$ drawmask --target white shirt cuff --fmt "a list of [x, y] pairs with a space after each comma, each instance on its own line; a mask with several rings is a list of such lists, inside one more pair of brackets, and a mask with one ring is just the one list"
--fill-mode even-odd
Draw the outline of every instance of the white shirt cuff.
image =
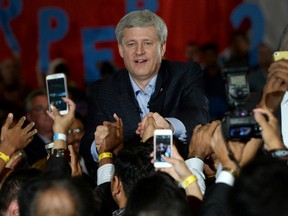
[[201, 159], [197, 158], [191, 158], [185, 161], [185, 162], [191, 172], [195, 175], [198, 180], [197, 182], [200, 189], [202, 193], [203, 194], [204, 194], [206, 189], [205, 180], [205, 176], [203, 172], [204, 167], [204, 163]]
[[90, 152], [91, 150], [92, 157], [94, 161], [98, 163], [98, 156], [99, 156], [97, 151], [96, 146], [95, 140], [94, 140], [91, 145]]
[[185, 161], [186, 164], [189, 168], [199, 170], [201, 172], [203, 172], [204, 167], [204, 163], [201, 159], [194, 157], [196, 158], [191, 158]]
[[235, 181], [235, 177], [229, 172], [228, 171], [224, 171], [222, 170], [216, 179], [216, 183], [224, 183], [228, 185], [233, 186]]
[[187, 138], [185, 125], [178, 119], [176, 118], [169, 117], [165, 118], [165, 119], [170, 122], [174, 129], [174, 134], [172, 134], [180, 140], [184, 142], [185, 142]]
[[106, 164], [98, 168], [97, 173], [97, 184], [98, 186], [102, 184], [107, 182], [111, 182], [111, 180], [114, 174], [115, 169], [113, 164]]
[[288, 125], [287, 121], [288, 115], [288, 92], [286, 91], [282, 99], [281, 104], [281, 127], [282, 137], [284, 145], [288, 148], [288, 136], [287, 129]]

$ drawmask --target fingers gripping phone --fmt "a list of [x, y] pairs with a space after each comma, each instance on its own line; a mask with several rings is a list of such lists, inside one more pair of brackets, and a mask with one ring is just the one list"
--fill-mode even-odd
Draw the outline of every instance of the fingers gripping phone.
[[[68, 104], [63, 101], [62, 98], [64, 97], [68, 97], [67, 84], [67, 82], [66, 77], [64, 73], [58, 73], [56, 74], [51, 74], [46, 76], [46, 82], [48, 101], [49, 105], [52, 104], [53, 105], [57, 108], [61, 115], [65, 115], [68, 114]], [[49, 106], [49, 110], [50, 110], [50, 106]]]
[[166, 156], [167, 157], [171, 157], [172, 153], [172, 145], [173, 139], [172, 130], [166, 129], [156, 129], [154, 132], [154, 167], [159, 168], [171, 167], [172, 165], [164, 160], [161, 156], [162, 155]]
[[276, 51], [278, 52], [274, 52], [273, 55], [274, 61], [278, 61], [279, 60], [284, 59], [288, 60], [288, 51]]

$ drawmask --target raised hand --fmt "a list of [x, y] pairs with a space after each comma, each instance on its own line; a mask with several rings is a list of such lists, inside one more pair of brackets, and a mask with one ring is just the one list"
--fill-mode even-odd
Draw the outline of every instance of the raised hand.
[[[172, 168], [161, 168], [157, 169], [168, 174], [177, 181], [182, 183], [185, 179], [193, 174], [189, 169], [185, 163], [183, 158], [182, 158], [177, 150], [177, 149], [174, 144], [172, 147], [172, 156], [171, 158], [163, 156], [162, 154], [162, 156], [168, 163], [172, 164]], [[186, 194], [190, 196], [194, 196], [200, 199], [201, 201], [203, 198], [203, 196], [197, 183], [198, 182], [194, 182], [185, 189], [186, 190]]]
[[138, 123], [138, 126], [135, 132], [136, 134], [140, 135], [141, 138], [143, 138], [143, 135], [145, 127], [147, 124], [147, 122], [148, 118], [153, 117], [153, 113], [151, 112], [147, 114], [141, 121], [141, 122]]
[[148, 116], [147, 115], [147, 120], [145, 125], [144, 128], [142, 136], [142, 142], [144, 142], [154, 135], [154, 130], [157, 129], [156, 123], [152, 115]]
[[165, 157], [164, 155], [160, 156], [162, 157], [166, 160], [165, 161], [173, 165], [169, 168], [159, 168], [156, 170], [159, 170], [167, 173], [177, 181], [180, 182], [182, 181], [190, 175], [192, 174], [188, 167], [186, 165], [184, 160], [180, 155], [175, 146], [176, 145], [172, 145], [172, 152], [173, 152], [171, 157]]
[[69, 129], [73, 123], [75, 119], [75, 112], [76, 106], [74, 102], [71, 99], [67, 98], [63, 98], [63, 101], [67, 103], [68, 103], [69, 111], [67, 115], [61, 115], [55, 106], [51, 105], [50, 104], [52, 112], [48, 111], [47, 110], [47, 114], [54, 120], [53, 128], [53, 132], [56, 133], [61, 133], [66, 134]]
[[[264, 141], [264, 148], [268, 151], [270, 151], [276, 149], [285, 149], [285, 147], [281, 138], [279, 125], [278, 122], [277, 118], [268, 110], [266, 109], [258, 108], [253, 110], [254, 114], [254, 117], [257, 122], [262, 128], [262, 137]], [[264, 115], [268, 115], [268, 118], [265, 118]]]
[[155, 128], [164, 129], [172, 129], [173, 132], [174, 130], [174, 129], [172, 125], [163, 117], [158, 113], [156, 112], [154, 113], [150, 112], [143, 118], [141, 122], [138, 123], [138, 128], [136, 130], [136, 134], [140, 135], [140, 136], [143, 140], [143, 135], [144, 131], [147, 126], [147, 122], [149, 118], [153, 117], [154, 119], [154, 123]]
[[37, 129], [32, 129], [34, 125], [34, 122], [29, 123], [26, 127], [22, 128], [23, 125], [26, 119], [27, 118], [23, 116], [14, 126], [12, 126], [13, 118], [13, 114], [9, 113], [5, 122], [1, 129], [1, 143], [0, 145], [2, 150], [6, 151], [5, 153], [11, 156], [13, 153], [26, 147], [28, 143], [32, 142], [33, 136], [37, 133]]
[[123, 146], [124, 138], [124, 131], [122, 119], [120, 118], [115, 114], [112, 116], [114, 116], [115, 122], [106, 122], [108, 121], [103, 122], [103, 125], [97, 127], [97, 128], [94, 134], [95, 136], [96, 147], [99, 154], [103, 153], [104, 152], [114, 152], [116, 155]]
[[272, 63], [269, 68], [269, 72], [266, 83], [263, 89], [263, 94], [260, 102], [259, 105], [263, 108], [269, 109], [271, 112], [275, 112], [278, 108], [285, 92], [288, 90], [288, 61], [286, 60], [281, 60]]
[[82, 174], [82, 172], [79, 159], [74, 150], [72, 145], [68, 145], [68, 149], [70, 153], [71, 159], [70, 164], [69, 162], [71, 169], [71, 176], [81, 176]]
[[155, 121], [157, 128], [166, 129], [172, 129], [174, 132], [174, 130], [168, 121], [158, 113], [156, 111], [154, 114], [153, 112], [153, 117]]
[[213, 151], [211, 147], [212, 138], [216, 128], [220, 125], [220, 121], [217, 120], [205, 125], [198, 125], [194, 128], [192, 137], [190, 142], [188, 158], [195, 157], [195, 156], [203, 160], [203, 162], [205, 158], [209, 156], [213, 153]]
[[[262, 143], [262, 140], [260, 139], [251, 138], [247, 143], [245, 143], [237, 141], [225, 141], [223, 137], [221, 129], [221, 125], [219, 125], [216, 129], [212, 139], [211, 146], [216, 156], [223, 167], [226, 167], [232, 169], [236, 171], [240, 171], [239, 168], [246, 165], [249, 162], [254, 158], [256, 154]], [[230, 154], [233, 158], [229, 157]]]

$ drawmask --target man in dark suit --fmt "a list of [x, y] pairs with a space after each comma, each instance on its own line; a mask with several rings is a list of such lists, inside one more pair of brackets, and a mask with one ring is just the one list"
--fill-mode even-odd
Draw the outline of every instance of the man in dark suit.
[[[166, 50], [167, 27], [164, 21], [155, 14], [147, 10], [131, 12], [122, 18], [118, 24], [115, 31], [118, 44], [119, 54], [123, 58], [126, 69], [114, 74], [110, 77], [104, 80], [97, 81], [90, 86], [88, 93], [88, 120], [86, 126], [86, 133], [83, 137], [80, 152], [83, 157], [92, 160], [91, 153], [97, 162], [97, 155], [96, 146], [102, 144], [93, 142], [95, 127], [103, 125], [103, 121], [115, 121], [112, 114], [116, 113], [123, 120], [125, 136], [125, 141], [130, 141], [135, 139], [139, 139], [148, 114], [153, 116], [158, 127], [173, 130], [174, 136], [185, 142], [189, 142], [194, 127], [198, 124], [204, 124], [209, 121], [208, 108], [208, 102], [203, 89], [202, 73], [199, 65], [193, 62], [187, 63], [173, 62], [162, 59]], [[102, 136], [105, 137], [105, 129]]]
[[52, 128], [53, 124], [53, 120], [47, 115], [46, 110], [48, 110], [48, 100], [46, 92], [44, 89], [39, 89], [30, 93], [27, 97], [25, 106], [27, 114], [26, 115], [28, 121], [31, 122], [33, 121], [35, 124], [34, 126], [37, 130], [37, 134], [35, 134], [31, 142], [24, 150], [27, 155], [28, 163], [32, 165], [39, 160], [47, 157], [47, 153], [45, 148], [45, 144], [52, 142], [53, 132]]

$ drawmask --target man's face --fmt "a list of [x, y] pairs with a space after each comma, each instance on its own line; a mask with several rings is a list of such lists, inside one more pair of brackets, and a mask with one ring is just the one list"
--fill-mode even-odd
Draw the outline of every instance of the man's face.
[[48, 109], [48, 101], [47, 96], [43, 95], [39, 95], [39, 96], [34, 97], [31, 102], [31, 109], [30, 113], [27, 114], [27, 117], [29, 121], [33, 121], [35, 123], [35, 127], [38, 131], [41, 135], [42, 134], [48, 133], [52, 131], [53, 121], [47, 114], [46, 112]]
[[74, 123], [73, 123], [68, 132], [67, 139], [67, 143], [68, 145], [72, 145], [75, 152], [75, 153], [79, 154], [79, 151], [81, 139], [84, 134], [84, 126], [82, 122], [79, 119], [75, 119]]
[[141, 81], [150, 80], [158, 71], [160, 67], [161, 61], [166, 49], [166, 43], [161, 45], [158, 37], [155, 30], [154, 26], [147, 27], [138, 27], [128, 28], [124, 29], [123, 35], [122, 44], [118, 44], [118, 47], [120, 55], [123, 59], [126, 67], [132, 77], [136, 82]]

